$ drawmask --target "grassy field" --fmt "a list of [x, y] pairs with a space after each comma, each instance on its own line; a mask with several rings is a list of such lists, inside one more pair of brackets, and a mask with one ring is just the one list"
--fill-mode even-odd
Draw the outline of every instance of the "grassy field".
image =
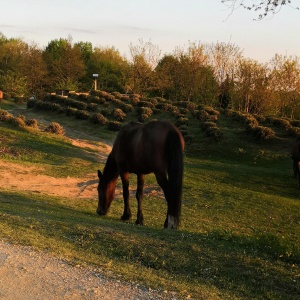
[[[120, 221], [123, 205], [121, 198], [114, 201], [108, 216], [100, 217], [95, 214], [97, 199], [69, 199], [38, 194], [0, 189], [0, 237], [15, 243], [23, 244], [64, 257], [74, 264], [93, 264], [109, 276], [117, 276], [129, 281], [138, 282], [161, 290], [177, 291], [180, 298], [208, 299], [299, 299], [300, 289], [300, 191], [292, 174], [291, 160], [288, 155], [292, 140], [279, 131], [276, 139], [260, 143], [248, 135], [243, 128], [224, 115], [220, 115], [218, 125], [225, 134], [221, 142], [214, 142], [203, 134], [194, 120], [189, 126], [195, 138], [194, 142], [186, 147], [183, 195], [182, 222], [180, 230], [170, 231], [162, 229], [167, 207], [162, 199], [145, 195], [144, 205], [145, 227], [134, 226], [134, 219], [125, 223]], [[8, 150], [1, 154], [1, 159], [29, 165], [44, 165], [44, 173], [61, 178], [72, 176], [79, 177], [103, 166], [81, 149], [72, 146], [67, 139], [33, 131], [28, 131], [0, 122], [0, 147]], [[72, 133], [76, 132], [92, 139], [103, 139], [112, 141], [115, 134], [104, 130], [87, 130], [88, 126], [84, 121], [68, 120], [66, 124], [61, 121]], [[155, 184], [155, 178], [150, 174], [146, 179], [146, 184]], [[136, 202], [132, 199], [132, 211], [136, 212]], [[60, 118], [46, 115], [42, 118]]]

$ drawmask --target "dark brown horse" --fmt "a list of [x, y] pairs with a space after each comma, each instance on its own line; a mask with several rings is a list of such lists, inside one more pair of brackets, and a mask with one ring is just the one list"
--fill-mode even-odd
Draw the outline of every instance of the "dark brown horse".
[[297, 178], [298, 176], [298, 183], [300, 187], [300, 141], [298, 138], [297, 140], [294, 144], [292, 148], [291, 155], [291, 157], [293, 161], [293, 169], [294, 177]]
[[124, 207], [124, 212], [121, 218], [123, 220], [127, 220], [131, 218], [131, 212], [129, 202], [129, 174], [134, 172], [137, 176], [137, 185], [136, 198], [138, 203], [138, 207], [136, 224], [143, 225], [142, 198], [143, 198], [144, 174], [154, 173], [157, 181], [164, 193], [167, 204], [167, 216], [164, 225], [165, 228], [178, 228], [180, 222], [183, 170], [183, 160], [184, 140], [179, 130], [173, 125], [166, 121], [152, 121], [144, 125], [136, 122], [130, 122], [122, 128], [116, 138], [111, 152], [108, 157], [103, 173], [98, 171], [99, 182], [98, 189], [98, 193], [99, 199], [97, 211], [98, 215], [106, 215], [113, 199], [114, 199], [116, 183], [119, 176], [121, 177], [123, 189]]

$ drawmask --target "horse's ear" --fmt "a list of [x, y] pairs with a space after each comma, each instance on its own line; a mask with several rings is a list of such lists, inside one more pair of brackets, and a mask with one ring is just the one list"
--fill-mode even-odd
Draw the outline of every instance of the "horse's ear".
[[100, 170], [98, 170], [98, 177], [100, 180], [102, 176], [103, 176]]

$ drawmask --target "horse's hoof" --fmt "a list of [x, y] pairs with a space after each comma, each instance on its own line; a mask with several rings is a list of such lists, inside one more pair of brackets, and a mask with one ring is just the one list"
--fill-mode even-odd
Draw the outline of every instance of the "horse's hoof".
[[96, 212], [98, 215], [103, 216], [107, 214], [108, 213], [106, 213], [100, 209], [97, 209]]
[[166, 219], [164, 224], [164, 228], [169, 229], [177, 229], [178, 227], [179, 222], [178, 221], [176, 218], [170, 215], [168, 215]]
[[121, 220], [124, 221], [126, 221], [130, 219], [131, 219], [131, 214], [124, 214], [121, 216]]
[[135, 225], [138, 225], [143, 226], [144, 224], [143, 220], [136, 220]]

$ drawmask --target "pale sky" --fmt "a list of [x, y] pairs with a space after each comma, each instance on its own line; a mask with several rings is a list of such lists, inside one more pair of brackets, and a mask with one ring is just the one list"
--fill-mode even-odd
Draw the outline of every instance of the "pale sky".
[[[94, 47], [104, 46], [115, 47], [123, 55], [128, 57], [130, 43], [137, 45], [140, 38], [145, 42], [150, 41], [159, 47], [163, 54], [172, 52], [177, 47], [186, 48], [190, 42], [201, 42], [205, 43], [218, 42], [230, 42], [240, 47], [245, 57], [250, 58], [263, 62], [269, 61], [276, 53], [284, 55], [296, 55], [300, 57], [300, 11], [286, 6], [279, 14], [261, 21], [253, 21], [259, 14], [247, 11], [241, 8], [231, 14], [221, 2], [221, 0], [0, 0], [0, 32], [8, 38], [21, 38], [28, 43], [35, 42], [43, 49], [52, 40], [71, 36], [74, 42], [82, 41], [92, 43]], [[300, 6], [300, 0], [292, 0], [296, 5]]]

